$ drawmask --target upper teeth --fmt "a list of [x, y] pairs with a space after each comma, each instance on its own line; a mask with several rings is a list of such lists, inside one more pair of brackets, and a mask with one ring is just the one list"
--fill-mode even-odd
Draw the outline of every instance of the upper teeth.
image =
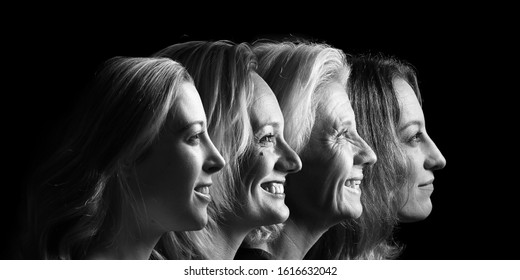
[[200, 193], [207, 194], [209, 194], [209, 186], [199, 186], [195, 188], [196, 191]]
[[345, 184], [345, 186], [349, 188], [358, 189], [360, 188], [361, 180], [350, 179], [352, 180], [347, 180]]
[[271, 193], [276, 194], [280, 194], [284, 193], [284, 188], [283, 184], [279, 183], [269, 182], [271, 183], [262, 184], [261, 187], [265, 190]]

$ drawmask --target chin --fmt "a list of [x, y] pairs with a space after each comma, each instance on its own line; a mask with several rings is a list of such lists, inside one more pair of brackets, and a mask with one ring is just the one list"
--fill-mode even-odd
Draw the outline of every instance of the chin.
[[193, 221], [189, 226], [187, 229], [183, 229], [182, 231], [186, 231], [199, 230], [205, 227], [208, 221], [208, 216], [206, 212], [204, 215], [197, 215], [191, 220]]
[[399, 221], [405, 223], [409, 223], [418, 222], [424, 220], [429, 216], [432, 211], [432, 206], [431, 202], [429, 202], [424, 205], [414, 205], [413, 207], [409, 205], [405, 205], [401, 211], [399, 213]]
[[345, 205], [345, 209], [341, 212], [342, 216], [342, 220], [347, 219], [356, 219], [360, 217], [362, 215], [363, 211], [363, 207], [360, 201], [351, 201], [349, 202], [344, 202], [343, 205]]
[[363, 209], [361, 207], [360, 209], [352, 212], [352, 215], [350, 215], [350, 218], [354, 219], [358, 219], [362, 214], [363, 213]]
[[357, 219], [362, 215], [363, 211], [363, 209], [361, 205], [358, 207], [354, 207], [350, 208], [347, 214], [345, 216], [344, 214], [344, 219]]
[[289, 207], [284, 207], [284, 209], [279, 211], [278, 214], [278, 218], [275, 224], [279, 223], [283, 223], [284, 222], [289, 218], [290, 212], [288, 208]]
[[353, 219], [357, 219], [361, 216], [363, 211], [363, 207], [360, 205], [355, 207], [351, 207], [351, 206], [347, 204], [344, 208], [338, 209], [325, 217], [323, 217], [323, 220], [327, 219], [331, 219], [332, 223], [336, 224], [341, 222], [345, 220]]
[[289, 211], [288, 207], [284, 205], [284, 206], [275, 210], [276, 209], [271, 209], [271, 211], [266, 212], [262, 215], [263, 219], [261, 219], [262, 221], [259, 226], [265, 225], [269, 225], [281, 223], [285, 222], [289, 217], [290, 212]]

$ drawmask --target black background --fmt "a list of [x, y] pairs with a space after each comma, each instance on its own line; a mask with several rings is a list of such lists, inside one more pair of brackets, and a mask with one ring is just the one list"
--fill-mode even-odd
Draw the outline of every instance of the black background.
[[271, 10], [258, 14], [231, 12], [209, 16], [193, 10], [167, 10], [157, 7], [131, 13], [99, 7], [95, 13], [77, 9], [66, 13], [52, 9], [43, 11], [34, 6], [30, 12], [25, 9], [5, 26], [8, 30], [4, 38], [4, 66], [2, 98], [6, 157], [5, 180], [1, 213], [2, 229], [1, 258], [15, 258], [10, 248], [19, 232], [17, 228], [20, 220], [17, 209], [22, 192], [21, 185], [35, 161], [43, 155], [53, 128], [63, 119], [75, 98], [103, 61], [114, 56], [147, 56], [171, 44], [191, 40], [212, 40], [253, 41], [257, 39], [296, 36], [318, 42], [324, 42], [352, 54], [380, 52], [406, 60], [417, 68], [428, 132], [447, 160], [446, 168], [436, 173], [435, 191], [432, 197], [434, 209], [429, 218], [422, 222], [401, 225], [395, 237], [406, 246], [400, 259], [518, 259], [518, 184], [513, 180], [515, 176], [516, 131], [514, 112], [511, 108], [518, 90], [505, 85], [515, 79], [508, 67], [516, 55], [510, 45], [515, 34], [510, 30], [509, 19], [503, 11], [484, 7], [478, 10], [426, 7], [413, 12], [391, 11], [375, 14], [370, 9], [350, 10], [342, 8], [330, 15], [332, 7], [324, 11], [310, 9], [307, 13]]

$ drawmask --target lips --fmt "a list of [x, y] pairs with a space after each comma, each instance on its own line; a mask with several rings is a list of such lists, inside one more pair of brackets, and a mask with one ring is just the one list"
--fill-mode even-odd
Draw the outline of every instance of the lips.
[[263, 189], [268, 192], [274, 194], [284, 194], [284, 187], [283, 182], [268, 182], [260, 185], [262, 189]]
[[199, 184], [201, 185], [197, 185], [194, 189], [194, 192], [196, 196], [197, 197], [201, 200], [205, 202], [205, 203], [209, 203], [211, 200], [210, 190], [211, 184]]
[[361, 182], [361, 179], [355, 178], [350, 179], [346, 180], [345, 185], [346, 189], [351, 192], [358, 194], [362, 193], [361, 192], [360, 186]]
[[418, 187], [426, 187], [431, 186], [434, 180], [433, 178], [429, 180], [424, 183], [418, 185]]
[[196, 186], [194, 190], [199, 193], [205, 194], [208, 195], [209, 193], [209, 191], [210, 185], [198, 185], [200, 186]]

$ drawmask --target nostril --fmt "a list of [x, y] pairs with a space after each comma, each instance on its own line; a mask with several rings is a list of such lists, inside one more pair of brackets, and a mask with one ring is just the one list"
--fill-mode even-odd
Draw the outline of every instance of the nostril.
[[215, 173], [222, 169], [222, 167], [218, 166], [214, 166], [207, 168], [206, 172], [207, 171], [209, 173]]
[[294, 161], [287, 159], [280, 159], [275, 165], [275, 169], [285, 172], [289, 173], [293, 173], [299, 171], [301, 168], [299, 164], [295, 161]]
[[211, 164], [206, 168], [206, 172], [211, 173], [209, 174], [215, 173], [221, 170], [226, 165], [224, 164], [220, 164], [220, 162], [215, 164]]
[[302, 167], [301, 159], [299, 157], [295, 152], [291, 151], [292, 153], [293, 154], [289, 156], [286, 162], [286, 171], [290, 173], [294, 173], [300, 171]]
[[376, 163], [377, 161], [377, 157], [375, 153], [371, 150], [370, 151], [370, 152], [368, 156], [367, 164], [365, 165], [370, 166]]
[[357, 159], [357, 163], [360, 165], [367, 167], [372, 165], [377, 161], [377, 157], [373, 150], [369, 149], [367, 150], [365, 150], [358, 154], [355, 158]]
[[204, 169], [206, 172], [211, 174], [219, 171], [224, 167], [226, 163], [224, 159], [220, 156], [217, 158], [212, 159], [208, 161], [207, 161], [204, 167]]
[[300, 158], [298, 157], [300, 156], [296, 156], [296, 157], [293, 163], [293, 169], [290, 171], [293, 173], [300, 171], [302, 168], [302, 163]]
[[297, 166], [295, 165], [297, 164], [292, 164], [288, 167], [290, 168], [287, 168], [287, 172], [292, 173], [297, 172], [298, 170]]
[[426, 158], [424, 163], [424, 167], [427, 169], [432, 170], [437, 170], [442, 169], [444, 168], [446, 164], [446, 160], [442, 154], [438, 149], [434, 149]]
[[441, 157], [437, 159], [432, 161], [431, 168], [429, 169], [436, 170], [443, 169], [445, 167], [446, 163], [446, 161], [444, 157], [442, 155]]

